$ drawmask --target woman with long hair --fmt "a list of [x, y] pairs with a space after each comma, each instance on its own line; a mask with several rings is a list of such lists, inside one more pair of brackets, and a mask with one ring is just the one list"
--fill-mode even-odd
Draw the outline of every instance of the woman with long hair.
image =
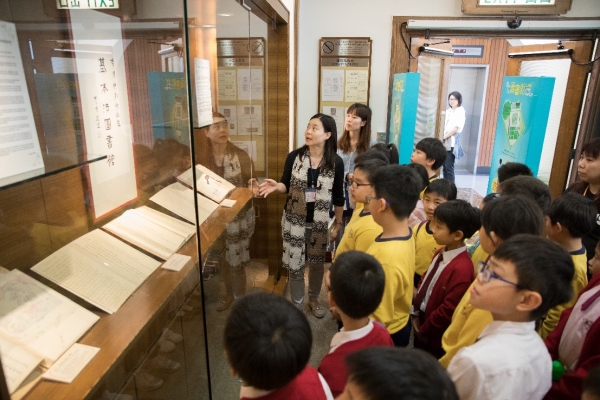
[[343, 186], [344, 176], [344, 165], [342, 159], [336, 154], [337, 146], [337, 132], [335, 122], [332, 117], [324, 114], [316, 114], [310, 119], [305, 134], [305, 145], [288, 154], [280, 182], [268, 178], [259, 186], [259, 195], [265, 197], [274, 192], [288, 193], [282, 220], [283, 240], [283, 265], [288, 271], [289, 286], [292, 301], [298, 308], [303, 309], [304, 303], [304, 274], [306, 257], [309, 264], [308, 304], [315, 318], [323, 318], [327, 309], [316, 301], [322, 287], [326, 249], [328, 240], [329, 206], [332, 201], [336, 213], [331, 239], [335, 239], [339, 233], [341, 225], [344, 200]]
[[449, 108], [446, 110], [444, 134], [444, 145], [447, 151], [447, 156], [445, 161], [443, 170], [444, 178], [454, 183], [455, 179], [454, 166], [455, 162], [465, 155], [460, 142], [460, 133], [462, 132], [466, 119], [465, 110], [462, 106], [462, 96], [459, 92], [455, 91], [449, 94], [448, 99]]

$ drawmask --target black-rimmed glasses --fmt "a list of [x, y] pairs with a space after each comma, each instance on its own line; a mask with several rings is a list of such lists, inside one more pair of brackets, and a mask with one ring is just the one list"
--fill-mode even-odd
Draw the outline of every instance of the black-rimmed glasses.
[[519, 284], [505, 279], [501, 277], [495, 273], [490, 270], [488, 264], [482, 261], [478, 262], [478, 268], [482, 282], [487, 283], [491, 281], [491, 279], [495, 279], [510, 284], [514, 286], [518, 289], [523, 289], [523, 287]]
[[353, 187], [357, 188], [361, 186], [372, 186], [371, 184], [367, 183], [359, 183], [352, 179], [348, 179], [348, 183], [350, 187], [355, 186]]

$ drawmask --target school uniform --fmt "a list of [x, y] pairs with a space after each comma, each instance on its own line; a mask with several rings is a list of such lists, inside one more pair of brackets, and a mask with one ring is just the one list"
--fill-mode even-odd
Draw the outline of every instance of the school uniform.
[[558, 322], [562, 312], [566, 309], [572, 307], [575, 303], [581, 290], [588, 284], [587, 273], [587, 259], [585, 247], [582, 247], [579, 251], [570, 252], [575, 268], [574, 276], [571, 282], [573, 293], [571, 300], [563, 304], [556, 306], [549, 310], [539, 329], [539, 334], [544, 340], [549, 334], [554, 329]]
[[259, 389], [249, 386], [242, 386], [240, 392], [240, 400], [247, 400], [251, 399], [270, 400], [334, 400], [331, 392], [324, 378], [312, 366], [306, 366], [304, 370], [299, 373], [292, 381], [282, 388], [269, 391]]
[[460, 350], [449, 364], [447, 371], [455, 385], [460, 400], [471, 400], [522, 399], [532, 400], [541, 399], [551, 387], [552, 381], [552, 361], [543, 342], [535, 330], [535, 322], [492, 321], [478, 336], [477, 342]]
[[558, 360], [566, 367], [567, 371], [558, 381], [552, 382], [552, 386], [544, 398], [549, 400], [580, 399], [582, 392], [582, 383], [591, 369], [600, 365], [600, 274], [593, 277], [581, 292], [575, 305], [568, 309], [564, 310], [556, 327], [548, 336], [544, 342], [553, 360]]
[[415, 273], [421, 276], [426, 272], [430, 265], [434, 254], [442, 247], [436, 243], [431, 230], [429, 231], [430, 221], [424, 221], [417, 227], [415, 234]]
[[347, 379], [347, 371], [344, 361], [347, 355], [368, 347], [381, 346], [394, 346], [393, 342], [388, 332], [383, 326], [376, 322], [371, 321], [364, 327], [359, 329], [347, 332], [343, 328], [332, 338], [330, 351], [323, 359], [318, 369], [319, 373], [323, 376], [330, 388], [334, 397], [336, 397], [343, 392]]
[[356, 209], [347, 225], [343, 236], [336, 251], [336, 256], [344, 252], [351, 250], [366, 252], [369, 247], [382, 232], [382, 227], [375, 222], [372, 217], [370, 212], [365, 212], [363, 208], [357, 211]]
[[474, 280], [473, 267], [466, 246], [457, 249], [448, 251], [439, 251], [434, 258], [429, 269], [421, 279], [417, 293], [413, 302], [413, 315], [420, 320], [419, 334], [428, 340], [425, 343], [415, 338], [415, 347], [420, 348], [429, 352], [438, 358], [444, 355], [441, 342], [444, 333], [450, 324], [455, 308], [460, 302], [467, 289]]
[[489, 254], [487, 254], [481, 245], [482, 244], [478, 244], [476, 248], [475, 248], [471, 257], [471, 260], [473, 264], [474, 268], [474, 273], [476, 277], [479, 272], [479, 263], [482, 262], [486, 262], [489, 257]]

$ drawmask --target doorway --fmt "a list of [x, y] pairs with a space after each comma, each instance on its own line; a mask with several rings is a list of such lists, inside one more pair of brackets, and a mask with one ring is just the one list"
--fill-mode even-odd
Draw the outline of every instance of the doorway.
[[477, 174], [477, 164], [482, 125], [487, 83], [488, 65], [451, 65], [449, 78], [448, 93], [455, 91], [461, 92], [462, 98], [462, 106], [465, 110], [466, 118], [463, 130], [460, 135], [461, 143], [465, 153], [464, 157], [455, 163], [456, 174]]

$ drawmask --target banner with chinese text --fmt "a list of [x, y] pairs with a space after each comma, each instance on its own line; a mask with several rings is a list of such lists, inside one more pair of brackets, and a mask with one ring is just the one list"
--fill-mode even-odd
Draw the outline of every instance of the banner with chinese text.
[[392, 89], [392, 95], [390, 115], [390, 130], [388, 139], [388, 143], [393, 143], [399, 148], [399, 164], [410, 164], [410, 159], [413, 149], [413, 144], [414, 140], [420, 79], [420, 73], [403, 73], [401, 74], [395, 74]]

